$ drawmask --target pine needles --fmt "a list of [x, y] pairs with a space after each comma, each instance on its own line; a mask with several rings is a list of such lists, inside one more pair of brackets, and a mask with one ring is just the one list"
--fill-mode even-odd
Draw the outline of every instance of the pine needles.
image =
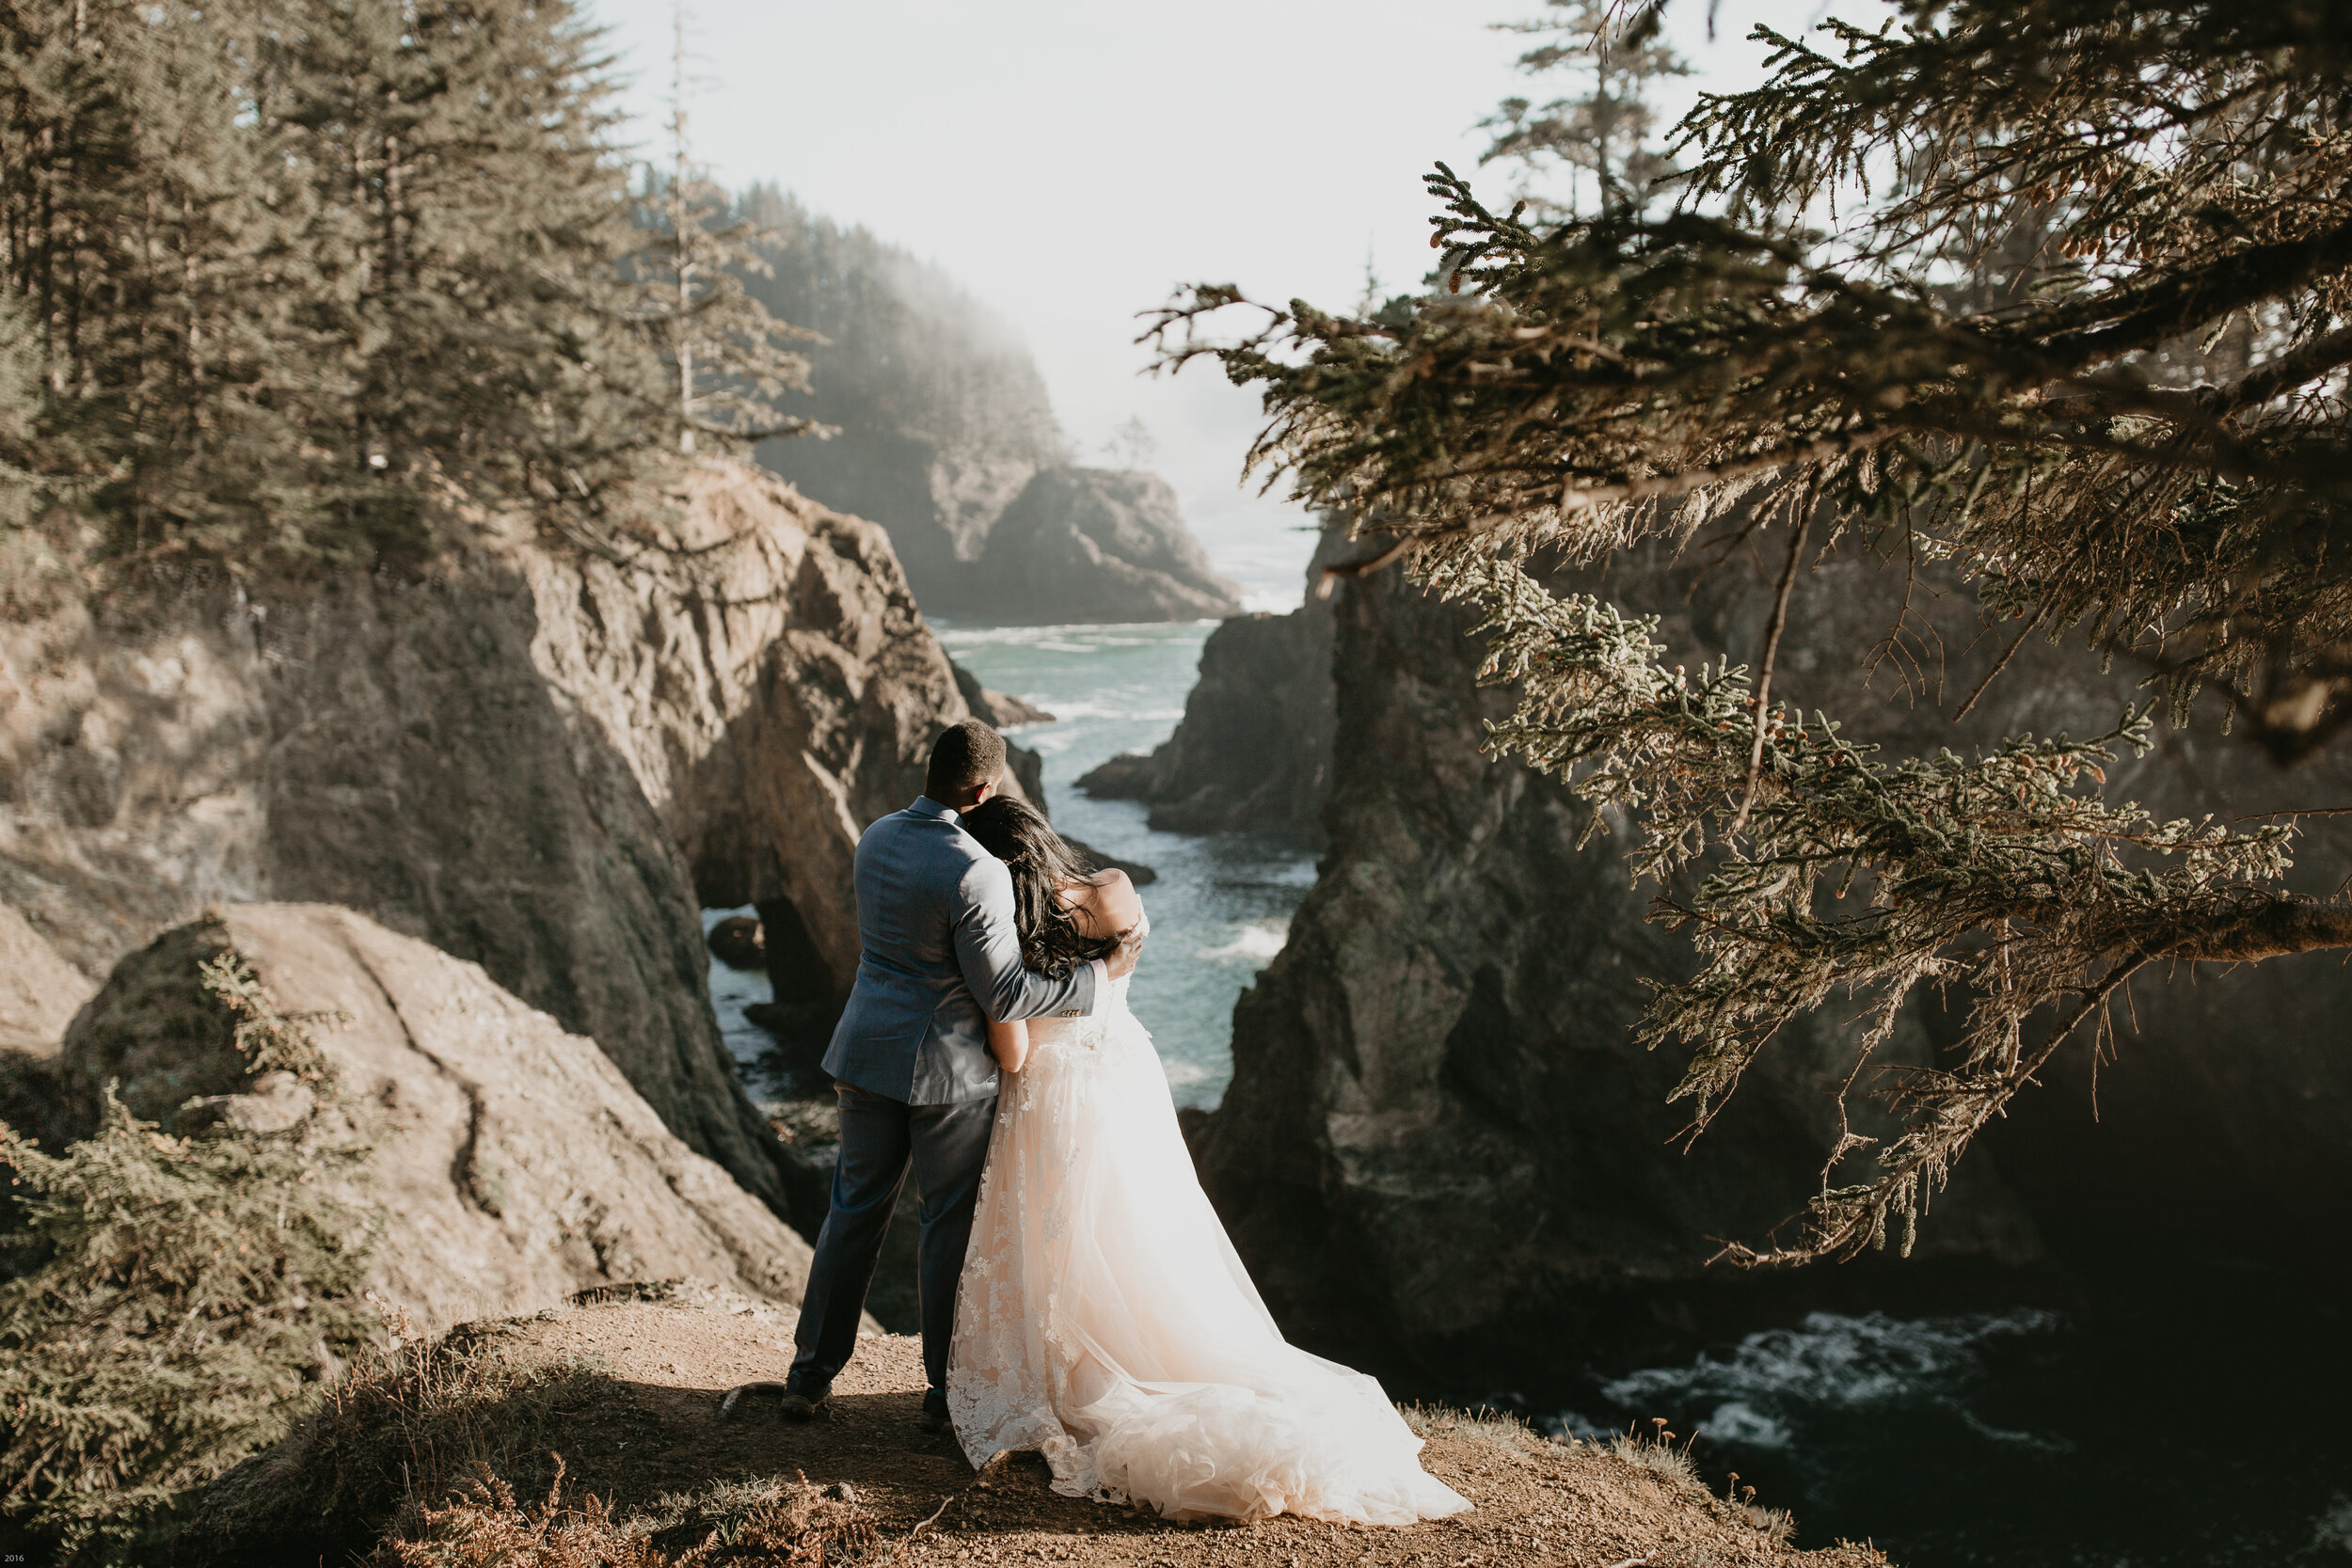
[[[1214, 355], [1235, 383], [1261, 388], [1268, 420], [1250, 459], [1380, 546], [1351, 576], [1406, 559], [1425, 586], [1483, 610], [1487, 679], [1522, 696], [1493, 738], [1638, 832], [1634, 869], [1669, 888], [1654, 913], [1697, 944], [1698, 973], [1656, 993], [1643, 1033], [1692, 1053], [1678, 1091], [1703, 1131], [1753, 1061], [1792, 1020], [1844, 995], [1863, 1006], [1858, 1074], [1923, 987], [1965, 996], [1968, 1022], [1950, 1061], [1893, 1082], [1907, 1129], [1882, 1148], [1843, 1123], [1801, 1239], [1727, 1251], [1740, 1261], [1797, 1262], [1911, 1239], [1953, 1161], [2069, 1039], [2106, 1037], [2110, 1006], [2151, 964], [2251, 961], [2352, 943], [2352, 904], [2288, 894], [2292, 821], [2247, 832], [2105, 799], [2106, 763], [2217, 695], [2237, 733], [2289, 766], [2352, 730], [2352, 13], [2341, 7], [2066, 0], [1898, 0], [1883, 32], [1828, 23], [1829, 49], [1759, 33], [1776, 51], [1763, 86], [1703, 99], [1678, 131], [1679, 198], [1657, 217], [1629, 194], [1571, 222], [1491, 208], [1443, 165], [1430, 179], [1438, 289], [1359, 320], [1204, 285], [1162, 312], [1151, 331], [1169, 366]], [[1785, 528], [1788, 571], [1875, 531], [1899, 528], [1914, 556], [1975, 587], [1987, 616], [2142, 669], [2152, 698], [2089, 740], [2014, 736], [1976, 755], [1883, 759], [1769, 695], [1779, 612], [1755, 679], [1727, 661], [1668, 667], [1646, 621], [1583, 595], [1556, 600], [1519, 566], [1535, 552], [1581, 567], [1655, 540], [1680, 548], [1710, 527], [1741, 541]], [[1210, 339], [1207, 321], [1239, 306], [1262, 309], [1240, 339]], [[1857, 1181], [1841, 1167], [1867, 1149], [1876, 1168]]]
[[[0, 1287], [0, 1508], [57, 1537], [69, 1556], [116, 1559], [151, 1536], [180, 1495], [282, 1434], [365, 1338], [373, 1317], [352, 1303], [376, 1227], [373, 1210], [354, 1195], [367, 1154], [340, 1115], [315, 1116], [290, 1131], [264, 1134], [225, 1124], [204, 1134], [176, 1138], [130, 1115], [107, 1085], [99, 1130], [54, 1156], [0, 1123], [0, 1157], [14, 1172], [22, 1227], [5, 1239], [18, 1275]], [[243, 959], [225, 952], [202, 966], [204, 987], [233, 1021], [236, 1044], [257, 1069], [292, 1073], [332, 1091], [332, 1075], [307, 1035], [310, 1022], [281, 1014]]]
[[[820, 1489], [805, 1481], [723, 1484], [697, 1497], [664, 1499], [684, 1519], [664, 1522], [661, 1511], [623, 1514], [593, 1495], [570, 1504], [564, 1497], [564, 1465], [557, 1456], [554, 1478], [536, 1507], [519, 1503], [511, 1485], [485, 1465], [469, 1477], [447, 1506], [426, 1510], [418, 1531], [387, 1540], [367, 1560], [368, 1568], [716, 1568], [736, 1563], [803, 1568], [874, 1560], [883, 1544], [877, 1519], [845, 1484]], [[699, 1539], [674, 1553], [660, 1548], [653, 1537], [684, 1532]], [[905, 1561], [903, 1550], [892, 1550], [888, 1561]]]
[[1686, 868], [1704, 867], [1693, 894], [1661, 897], [1655, 917], [1692, 938], [1703, 967], [1690, 980], [1656, 990], [1641, 1033], [1647, 1044], [1680, 1043], [1692, 1053], [1674, 1098], [1692, 1102], [1692, 1134], [1705, 1130], [1757, 1056], [1785, 1026], [1842, 994], [1867, 1001], [1852, 1085], [1922, 987], [1974, 998], [1955, 1068], [1909, 1071], [1894, 1087], [1910, 1127], [1878, 1154], [1872, 1180], [1832, 1186], [1840, 1164], [1870, 1145], [1844, 1117], [1803, 1239], [1784, 1247], [1728, 1249], [1740, 1261], [1797, 1262], [1887, 1245], [1892, 1224], [1907, 1255], [1918, 1219], [1967, 1145], [2078, 1029], [2104, 1036], [2112, 1027], [2106, 1005], [2139, 969], [2167, 958], [2257, 958], [2273, 922], [2279, 951], [2298, 950], [2294, 920], [2331, 913], [2278, 892], [2296, 830], [2287, 822], [2239, 833], [2210, 819], [2160, 822], [2135, 803], [2112, 804], [2096, 791], [2118, 748], [2145, 749], [2150, 719], [2139, 711], [2091, 739], [2013, 737], [1989, 756], [1886, 759], [1843, 738], [1835, 721], [1780, 706], [1759, 713], [1744, 667], [1702, 664], [1694, 674], [1661, 664], [1655, 617], [1633, 622], [1593, 597], [1555, 598], [1518, 565], [1467, 544], [1427, 551], [1415, 572], [1431, 591], [1484, 609], [1482, 682], [1520, 688], [1518, 709], [1489, 728], [1493, 749], [1565, 780], [1594, 807], [1587, 840], [1615, 817], [1639, 824], [1634, 873], [1670, 887]]

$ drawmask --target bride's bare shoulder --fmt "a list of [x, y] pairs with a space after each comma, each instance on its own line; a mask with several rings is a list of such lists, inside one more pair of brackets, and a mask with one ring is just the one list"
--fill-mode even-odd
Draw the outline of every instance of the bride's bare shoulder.
[[1113, 867], [1063, 890], [1063, 895], [1083, 916], [1093, 932], [1104, 935], [1123, 933], [1136, 924], [1141, 914], [1141, 900], [1126, 872]]

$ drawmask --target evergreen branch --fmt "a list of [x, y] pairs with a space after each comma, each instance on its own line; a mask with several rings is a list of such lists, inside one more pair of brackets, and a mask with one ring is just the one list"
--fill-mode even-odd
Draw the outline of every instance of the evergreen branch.
[[107, 1084], [93, 1135], [52, 1155], [0, 1122], [0, 1156], [19, 1188], [17, 1228], [5, 1239], [20, 1268], [0, 1289], [0, 1508], [56, 1535], [69, 1556], [103, 1542], [109, 1560], [138, 1560], [177, 1497], [286, 1433], [339, 1364], [364, 1342], [374, 1314], [352, 1302], [380, 1230], [380, 1215], [365, 1193], [368, 1143], [353, 1120], [366, 1114], [342, 1092], [310, 1034], [331, 1015], [283, 1013], [239, 954], [226, 948], [200, 963], [195, 979], [216, 1023], [254, 1071], [291, 1072], [314, 1085], [325, 1107], [287, 1132], [259, 1133], [223, 1125], [183, 1137], [133, 1116]]
[[[1766, 1254], [1731, 1250], [1742, 1262], [1848, 1256], [1899, 1217], [1907, 1234], [1970, 1140], [2082, 1019], [2079, 1013], [2029, 1050], [2039, 1022], [2072, 994], [2106, 995], [2126, 974], [2155, 960], [2240, 962], [2352, 945], [2352, 905], [2312, 903], [2280, 889], [2295, 831], [2291, 822], [2237, 833], [2213, 820], [2159, 822], [2136, 804], [2112, 805], [2091, 790], [2119, 749], [2149, 746], [2144, 711], [2089, 741], [2020, 737], [1972, 762], [1951, 755], [1888, 762], [1840, 736], [1836, 721], [1770, 705], [1740, 666], [1664, 667], [1652, 617], [1632, 621], [1591, 596], [1554, 597], [1521, 568], [1469, 545], [1423, 548], [1412, 572], [1431, 592], [1481, 609], [1482, 683], [1519, 688], [1517, 711], [1489, 727], [1490, 748], [1564, 780], [1595, 809], [1586, 835], [1604, 831], [1612, 807], [1634, 813], [1642, 840], [1630, 858], [1636, 873], [1667, 885], [1705, 863], [1695, 892], [1662, 898], [1655, 917], [1696, 942], [1700, 972], [1655, 993], [1640, 1034], [1651, 1045], [1679, 1040], [1693, 1053], [1675, 1098], [1693, 1101], [1692, 1132], [1704, 1131], [1779, 1030], [1840, 991], [1870, 1000], [1857, 1069], [1891, 1037], [1901, 1010], [1921, 985], [1975, 994], [1954, 1070], [1905, 1074], [1892, 1091], [1909, 1124], [1862, 1187], [1832, 1187], [1836, 1149], [1805, 1243]], [[1862, 895], [1852, 913], [1828, 912], [1852, 892]]]

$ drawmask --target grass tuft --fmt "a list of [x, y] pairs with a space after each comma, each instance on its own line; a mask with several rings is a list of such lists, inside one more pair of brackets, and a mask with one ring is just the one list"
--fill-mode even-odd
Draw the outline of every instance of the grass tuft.
[[[622, 1514], [593, 1495], [571, 1506], [564, 1500], [564, 1472], [560, 1457], [543, 1500], [535, 1509], [519, 1504], [512, 1487], [486, 1465], [479, 1466], [447, 1506], [426, 1510], [411, 1535], [386, 1540], [365, 1561], [364, 1568], [717, 1568], [737, 1564], [825, 1565], [875, 1560], [884, 1546], [877, 1518], [845, 1483], [819, 1489], [802, 1476], [789, 1482], [773, 1480], [723, 1482], [696, 1494], [667, 1496], [647, 1509]], [[893, 1544], [884, 1561], [901, 1561], [904, 1553]]]

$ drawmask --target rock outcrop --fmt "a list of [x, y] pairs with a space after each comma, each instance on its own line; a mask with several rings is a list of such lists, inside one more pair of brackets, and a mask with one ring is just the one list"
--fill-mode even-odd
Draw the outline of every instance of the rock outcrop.
[[167, 932], [124, 958], [72, 1028], [56, 1065], [68, 1132], [87, 1133], [108, 1081], [133, 1114], [171, 1126], [215, 1117], [258, 1131], [282, 1131], [311, 1113], [312, 1092], [283, 1072], [252, 1081], [201, 988], [197, 964], [230, 947], [245, 958], [288, 1014], [329, 1014], [310, 1032], [360, 1107], [359, 1133], [371, 1142], [367, 1195], [381, 1206], [385, 1226], [371, 1264], [368, 1286], [428, 1336], [480, 1316], [523, 1314], [561, 1306], [578, 1291], [618, 1282], [682, 1276], [774, 1301], [798, 1302], [809, 1245], [722, 1169], [674, 1136], [600, 1048], [496, 985], [480, 968], [332, 905], [237, 905]]
[[57, 953], [17, 911], [0, 904], [0, 1048], [44, 1055], [54, 1053], [73, 1015], [95, 990], [90, 980]]
[[1334, 717], [1331, 607], [1311, 591], [1300, 609], [1281, 615], [1256, 613], [1227, 619], [1204, 642], [1196, 684], [1186, 700], [1184, 715], [1168, 739], [1149, 754], [1124, 752], [1078, 779], [1076, 787], [1098, 798], [1140, 800], [1148, 804], [1151, 828], [1177, 832], [1253, 832], [1312, 846], [1322, 843], [1322, 814], [1330, 790]]
[[831, 438], [768, 441], [760, 461], [826, 504], [884, 525], [920, 604], [933, 615], [1031, 623], [1189, 620], [1235, 613], [1240, 592], [1210, 567], [1164, 483], [1152, 476], [1076, 467], [1033, 361], [1014, 332], [941, 272], [862, 230], [842, 230], [765, 187], [744, 198], [745, 214], [775, 238], [766, 248], [769, 273], [744, 280], [778, 317], [824, 335], [805, 350], [813, 362], [812, 391], [785, 397], [787, 407], [835, 428]]
[[750, 467], [720, 462], [685, 472], [675, 494], [618, 538], [582, 546], [484, 518], [410, 577], [342, 575], [306, 584], [247, 587], [225, 578], [138, 588], [0, 628], [0, 900], [86, 977], [214, 901], [312, 900], [341, 904], [484, 967], [494, 981], [599, 1044], [676, 1134], [771, 1202], [782, 1203], [780, 1157], [764, 1119], [743, 1094], [709, 1008], [698, 905], [759, 904], [779, 997], [824, 1012], [847, 991], [858, 953], [850, 868], [858, 832], [917, 793], [929, 737], [968, 711], [946, 657], [924, 624], [880, 527], [827, 511]]
[[[1295, 1336], [1422, 1386], [1555, 1387], [1595, 1361], [1687, 1347], [1688, 1337], [1803, 1302], [1889, 1305], [2053, 1263], [2078, 1274], [2153, 1259], [2341, 1268], [2317, 1239], [2333, 1231], [2326, 1196], [2352, 1183], [2352, 1060], [2335, 1046], [2352, 981], [2328, 955], [2151, 983], [2137, 994], [2137, 1027], [2102, 1069], [2078, 1049], [1968, 1158], [1921, 1229], [1919, 1258], [1765, 1278], [1706, 1266], [1723, 1238], [1756, 1239], [1802, 1207], [1835, 1135], [1830, 1093], [1849, 1060], [1848, 1007], [1831, 1006], [1775, 1042], [1723, 1117], [1685, 1153], [1673, 1141], [1685, 1117], [1666, 1101], [1683, 1063], [1633, 1042], [1646, 982], [1688, 974], [1688, 947], [1643, 919], [1651, 890], [1628, 885], [1621, 837], [1573, 849], [1587, 815], [1557, 784], [1480, 755], [1481, 720], [1505, 711], [1508, 694], [1476, 689], [1470, 615], [1424, 598], [1392, 573], [1343, 587], [1336, 601], [1337, 767], [1322, 876], [1292, 923], [1287, 946], [1236, 1006], [1232, 1086], [1194, 1137], [1205, 1181], [1276, 1314]], [[2109, 724], [2133, 693], [2128, 673], [2103, 678], [2078, 650], [2030, 646], [1957, 733], [1933, 700], [1867, 692], [1852, 661], [1893, 620], [1903, 573], [1842, 560], [1809, 579], [1781, 662], [1783, 692], [1847, 717], [1849, 736], [1913, 749]], [[2166, 733], [2159, 752], [2112, 770], [2113, 788], [2169, 813], [2245, 813], [2341, 798], [2352, 780], [2352, 758], [2286, 776], [2205, 729]], [[1667, 615], [1660, 638], [1680, 656], [1754, 657], [1771, 586], [1732, 569], [1620, 558], [1608, 581], [1617, 602]], [[1913, 604], [1942, 623], [1944, 700], [1956, 704], [2007, 640], [1976, 635], [1973, 599], [1920, 586]], [[1951, 1038], [1956, 1014], [1920, 1003], [1883, 1062], [1926, 1066]], [[2296, 882], [2323, 895], [2344, 878], [2349, 834], [2321, 821]]]
[[1179, 621], [1230, 616], [1240, 610], [1239, 587], [1218, 574], [1184, 522], [1172, 489], [1149, 473], [1059, 467], [1040, 471], [993, 522], [977, 562], [936, 588], [917, 588], [926, 607], [942, 615], [984, 615], [995, 621], [1034, 623]]

